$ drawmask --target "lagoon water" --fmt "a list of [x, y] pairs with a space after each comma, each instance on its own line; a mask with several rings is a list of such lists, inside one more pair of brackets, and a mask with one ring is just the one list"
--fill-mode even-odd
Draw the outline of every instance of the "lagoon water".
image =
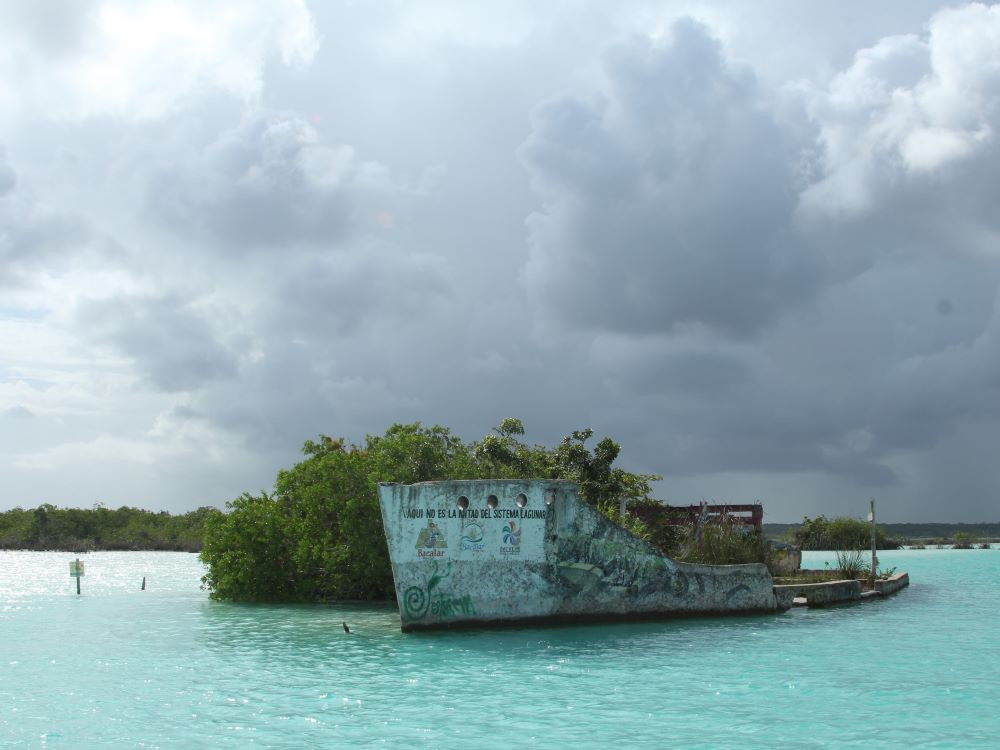
[[[882, 564], [910, 571], [912, 586], [889, 600], [825, 610], [796, 609], [782, 615], [569, 627], [403, 634], [393, 606], [261, 606], [211, 602], [198, 585], [202, 570], [196, 556], [182, 553], [92, 553], [84, 556], [83, 596], [77, 597], [65, 553], [0, 552], [0, 747], [51, 748], [379, 747], [458, 748], [882, 748], [998, 748], [1000, 740], [1000, 550], [940, 550], [881, 552]], [[805, 553], [807, 567], [822, 567], [829, 554]]]

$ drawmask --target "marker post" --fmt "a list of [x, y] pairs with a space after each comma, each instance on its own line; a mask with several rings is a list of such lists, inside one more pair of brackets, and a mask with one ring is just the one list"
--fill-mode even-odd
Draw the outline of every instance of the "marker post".
[[870, 501], [870, 511], [869, 515], [870, 527], [871, 551], [871, 566], [869, 579], [872, 591], [875, 587], [875, 580], [878, 561], [876, 547], [875, 503], [874, 497]]
[[80, 579], [85, 573], [84, 563], [78, 558], [70, 563], [70, 576], [76, 578], [76, 592], [79, 596], [81, 593], [81, 586]]

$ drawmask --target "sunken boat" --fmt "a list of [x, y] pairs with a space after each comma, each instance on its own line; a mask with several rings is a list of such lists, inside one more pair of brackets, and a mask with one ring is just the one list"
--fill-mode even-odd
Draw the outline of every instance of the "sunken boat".
[[453, 480], [408, 485], [389, 483], [379, 485], [379, 497], [403, 631], [507, 624], [769, 613], [786, 610], [792, 599], [776, 592], [766, 564], [706, 565], [677, 562], [607, 518], [579, 498], [577, 483], [561, 480]]

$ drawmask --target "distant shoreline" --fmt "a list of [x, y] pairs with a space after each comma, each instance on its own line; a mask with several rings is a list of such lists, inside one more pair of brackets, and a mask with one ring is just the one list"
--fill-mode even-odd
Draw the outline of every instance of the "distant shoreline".
[[[947, 523], [943, 522], [911, 523], [886, 523], [879, 520], [878, 524], [884, 531], [886, 536], [902, 540], [920, 540], [950, 538], [957, 533], [969, 534], [975, 537], [1000, 541], [1000, 522], [984, 523]], [[763, 533], [769, 538], [780, 539], [790, 530], [798, 529], [802, 523], [764, 523], [762, 527]]]
[[222, 513], [209, 505], [181, 515], [172, 515], [166, 512], [155, 512], [127, 506], [111, 509], [98, 505], [91, 509], [65, 508], [44, 504], [33, 509], [16, 508], [0, 513], [0, 550], [47, 551], [82, 553], [93, 551], [173, 551], [197, 553], [201, 551], [206, 523]]
[[168, 547], [163, 546], [157, 547], [95, 547], [45, 546], [30, 547], [13, 545], [11, 546], [1, 545], [0, 552], [59, 552], [77, 554], [86, 554], [96, 552], [180, 552], [194, 554], [200, 553], [201, 549], [200, 545], [196, 548], [178, 547], [180, 546]]

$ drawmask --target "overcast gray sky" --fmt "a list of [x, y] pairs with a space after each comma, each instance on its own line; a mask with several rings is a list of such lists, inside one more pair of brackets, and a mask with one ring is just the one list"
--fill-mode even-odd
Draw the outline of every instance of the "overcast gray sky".
[[761, 500], [769, 521], [796, 521], [804, 515], [863, 514], [872, 495], [884, 520], [997, 521], [1000, 505], [1000, 5], [923, 2], [481, 2], [55, 2], [0, 0], [0, 508], [106, 504], [183, 511], [270, 487], [277, 470], [296, 462], [302, 442], [323, 433], [358, 441], [396, 422], [440, 423], [473, 440], [509, 415], [523, 418], [531, 441], [548, 443], [587, 425], [623, 444], [623, 466], [665, 475], [657, 496], [672, 503]]

